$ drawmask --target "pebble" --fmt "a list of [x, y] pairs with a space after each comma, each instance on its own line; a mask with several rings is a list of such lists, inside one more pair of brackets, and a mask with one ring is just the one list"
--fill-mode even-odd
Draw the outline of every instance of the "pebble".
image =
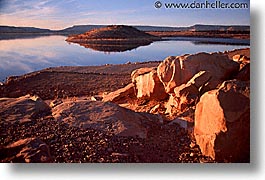
[[193, 142], [190, 143], [190, 148], [193, 148], [197, 145]]

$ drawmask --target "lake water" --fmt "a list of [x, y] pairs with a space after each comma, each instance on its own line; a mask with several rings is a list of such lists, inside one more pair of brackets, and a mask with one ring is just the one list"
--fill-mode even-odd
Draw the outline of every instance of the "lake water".
[[194, 43], [192, 40], [184, 39], [179, 39], [168, 41], [158, 41], [146, 46], [142, 46], [129, 51], [121, 52], [106, 53], [85, 48], [77, 44], [70, 44], [65, 41], [66, 37], [64, 36], [43, 36], [43, 37], [20, 39], [0, 40], [0, 81], [4, 82], [7, 76], [20, 75], [45, 68], [59, 66], [82, 66], [91, 65], [114, 64], [122, 64], [128, 62], [140, 62], [156, 60], [162, 60], [169, 56], [175, 56], [189, 53], [222, 51], [248, 47], [248, 45], [235, 45], [213, 44]]

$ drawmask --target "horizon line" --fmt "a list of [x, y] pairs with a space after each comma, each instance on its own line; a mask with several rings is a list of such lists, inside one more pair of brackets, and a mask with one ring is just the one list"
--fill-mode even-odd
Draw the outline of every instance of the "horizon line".
[[118, 25], [135, 26], [145, 26], [156, 27], [160, 27], [177, 28], [182, 28], [189, 27], [197, 25], [215, 26], [249, 26], [250, 28], [250, 23], [249, 25], [247, 24], [204, 24], [200, 23], [186, 26], [175, 26], [159, 25], [151, 25], [139, 24], [133, 25], [135, 24], [122, 24], [116, 23], [118, 24], [74, 24], [70, 26], [66, 26], [66, 27], [59, 29], [44, 28], [33, 26], [22, 26], [10, 25], [6, 25], [0, 24], [0, 26], [16, 27], [33, 28], [43, 29], [54, 30], [64, 30], [64, 29], [76, 26], [90, 26], [88, 25], [95, 26], [101, 26]]

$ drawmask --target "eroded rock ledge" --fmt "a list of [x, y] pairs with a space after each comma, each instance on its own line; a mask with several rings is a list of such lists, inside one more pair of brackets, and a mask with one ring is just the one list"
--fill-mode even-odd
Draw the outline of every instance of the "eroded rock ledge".
[[[137, 69], [132, 74], [132, 81], [135, 90], [134, 92], [135, 98], [140, 99], [145, 101], [145, 107], [140, 109], [138, 104], [127, 102], [125, 96], [123, 102], [120, 101], [116, 103], [139, 112], [146, 111], [161, 115], [165, 122], [170, 121], [177, 122], [186, 128], [190, 125], [192, 130], [194, 126], [194, 131], [193, 135], [203, 154], [221, 162], [250, 162], [250, 84], [250, 64], [249, 49], [245, 49], [241, 51], [235, 51], [220, 53], [201, 53], [190, 55], [177, 56], [175, 57], [171, 56], [165, 59], [158, 67]], [[113, 103], [121, 94], [115, 92], [105, 96], [104, 100], [111, 100]], [[129, 90], [123, 89], [123, 94], [132, 97], [129, 93]]]

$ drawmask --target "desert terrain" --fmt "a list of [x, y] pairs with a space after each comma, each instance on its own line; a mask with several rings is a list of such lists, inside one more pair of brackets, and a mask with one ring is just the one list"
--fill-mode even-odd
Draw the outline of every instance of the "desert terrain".
[[141, 163], [162, 162], [193, 162], [197, 163], [214, 162], [249, 162], [249, 143], [250, 109], [249, 104], [250, 82], [250, 48], [231, 51], [211, 53], [201, 53], [179, 56], [171, 56], [160, 62], [129, 63], [118, 65], [111, 65], [76, 67], [60, 67], [50, 68], [20, 76], [9, 77], [0, 87], [0, 128], [0, 158], [1, 162], [98, 162], [102, 163], [119, 162], [137, 162]]

